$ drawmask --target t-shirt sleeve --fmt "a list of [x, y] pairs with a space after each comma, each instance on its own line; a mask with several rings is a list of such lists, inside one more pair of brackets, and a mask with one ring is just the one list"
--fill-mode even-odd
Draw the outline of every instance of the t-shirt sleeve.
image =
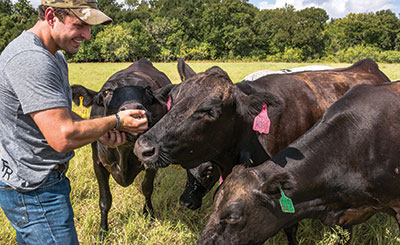
[[63, 74], [61, 69], [57, 64], [55, 58], [47, 54], [39, 52], [34, 52], [30, 55], [17, 55], [8, 63], [4, 71], [10, 84], [19, 100], [24, 114], [47, 109], [69, 106], [68, 98], [65, 93], [63, 78], [63, 76], [67, 76], [67, 74]]

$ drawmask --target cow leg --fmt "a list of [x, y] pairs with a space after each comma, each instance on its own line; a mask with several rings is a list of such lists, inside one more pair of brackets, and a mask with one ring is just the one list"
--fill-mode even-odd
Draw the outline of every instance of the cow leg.
[[284, 231], [286, 235], [288, 240], [288, 244], [291, 245], [297, 245], [298, 243], [296, 236], [296, 234], [298, 229], [298, 225], [297, 223], [289, 227], [284, 229]]
[[110, 174], [103, 166], [100, 162], [93, 161], [94, 163], [94, 168], [99, 188], [100, 195], [99, 200], [99, 204], [101, 215], [100, 227], [99, 232], [99, 237], [100, 241], [103, 241], [105, 237], [108, 230], [108, 213], [111, 207], [112, 201], [112, 196], [110, 191], [109, 180]]
[[151, 198], [153, 191], [154, 187], [153, 185], [154, 181], [157, 171], [156, 169], [147, 169], [145, 175], [144, 179], [142, 183], [142, 192], [145, 197], [145, 204], [143, 210], [143, 214], [147, 215], [146, 216], [150, 214], [152, 220], [153, 218], [154, 220], [154, 212], [151, 200]]

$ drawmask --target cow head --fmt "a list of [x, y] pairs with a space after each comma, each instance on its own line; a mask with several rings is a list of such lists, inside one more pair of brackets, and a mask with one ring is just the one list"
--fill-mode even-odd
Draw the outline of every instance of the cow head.
[[202, 204], [202, 199], [211, 189], [218, 180], [220, 176], [219, 172], [218, 167], [211, 162], [206, 162], [201, 164], [195, 168], [187, 170], [187, 181], [185, 189], [183, 193], [180, 198], [180, 204], [189, 208], [193, 210], [200, 208]]
[[[73, 100], [77, 105], [79, 102], [79, 98], [83, 96], [83, 105], [86, 107], [92, 106], [91, 117], [108, 116], [123, 110], [132, 109], [137, 109], [144, 110], [148, 119], [150, 127], [162, 117], [166, 112], [166, 104], [153, 95], [152, 89], [148, 86], [145, 87], [136, 85], [132, 85], [128, 83], [122, 85], [120, 81], [111, 81], [109, 80], [98, 93], [79, 85], [72, 85]], [[133, 142], [136, 140], [136, 136], [128, 134], [127, 137], [129, 141]]]
[[226, 72], [218, 67], [213, 67], [205, 72], [194, 75], [185, 81], [172, 88], [169, 92], [171, 107], [168, 113], [152, 128], [140, 137], [135, 145], [135, 153], [143, 164], [152, 167], [165, 167], [172, 163], [179, 163], [185, 168], [193, 168], [203, 162], [220, 158], [225, 154], [229, 154], [237, 145], [236, 138], [241, 136], [242, 128], [251, 128], [254, 119], [262, 109], [264, 104], [268, 104], [269, 114], [272, 116], [280, 110], [280, 101], [274, 96], [268, 93], [257, 93], [250, 95], [245, 94], [233, 84]]
[[282, 212], [279, 203], [280, 195], [279, 186], [281, 186], [287, 194], [292, 187], [290, 175], [275, 164], [267, 162], [260, 166], [270, 168], [266, 171], [269, 176], [257, 172], [258, 167], [250, 168], [246, 168], [241, 165], [237, 165], [216, 192], [211, 215], [203, 231], [198, 244], [263, 244], [266, 239], [274, 235], [285, 225], [292, 214], [286, 214]]

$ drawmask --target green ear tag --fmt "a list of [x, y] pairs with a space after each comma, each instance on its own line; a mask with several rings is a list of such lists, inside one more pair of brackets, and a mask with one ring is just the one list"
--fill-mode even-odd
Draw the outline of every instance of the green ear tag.
[[285, 195], [281, 187], [282, 186], [279, 186], [279, 190], [280, 190], [282, 196], [279, 201], [280, 203], [281, 208], [282, 212], [287, 213], [295, 213], [295, 210], [291, 199], [285, 196]]

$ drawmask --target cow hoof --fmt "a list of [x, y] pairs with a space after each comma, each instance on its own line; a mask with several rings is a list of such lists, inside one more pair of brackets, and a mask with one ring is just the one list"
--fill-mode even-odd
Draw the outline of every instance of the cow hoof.
[[150, 216], [150, 220], [153, 221], [155, 220], [154, 212], [152, 206], [150, 209], [146, 204], [143, 209], [143, 213], [145, 216], [146, 217]]
[[101, 244], [102, 243], [105, 241], [108, 234], [108, 230], [105, 230], [100, 228], [98, 234], [98, 240]]

